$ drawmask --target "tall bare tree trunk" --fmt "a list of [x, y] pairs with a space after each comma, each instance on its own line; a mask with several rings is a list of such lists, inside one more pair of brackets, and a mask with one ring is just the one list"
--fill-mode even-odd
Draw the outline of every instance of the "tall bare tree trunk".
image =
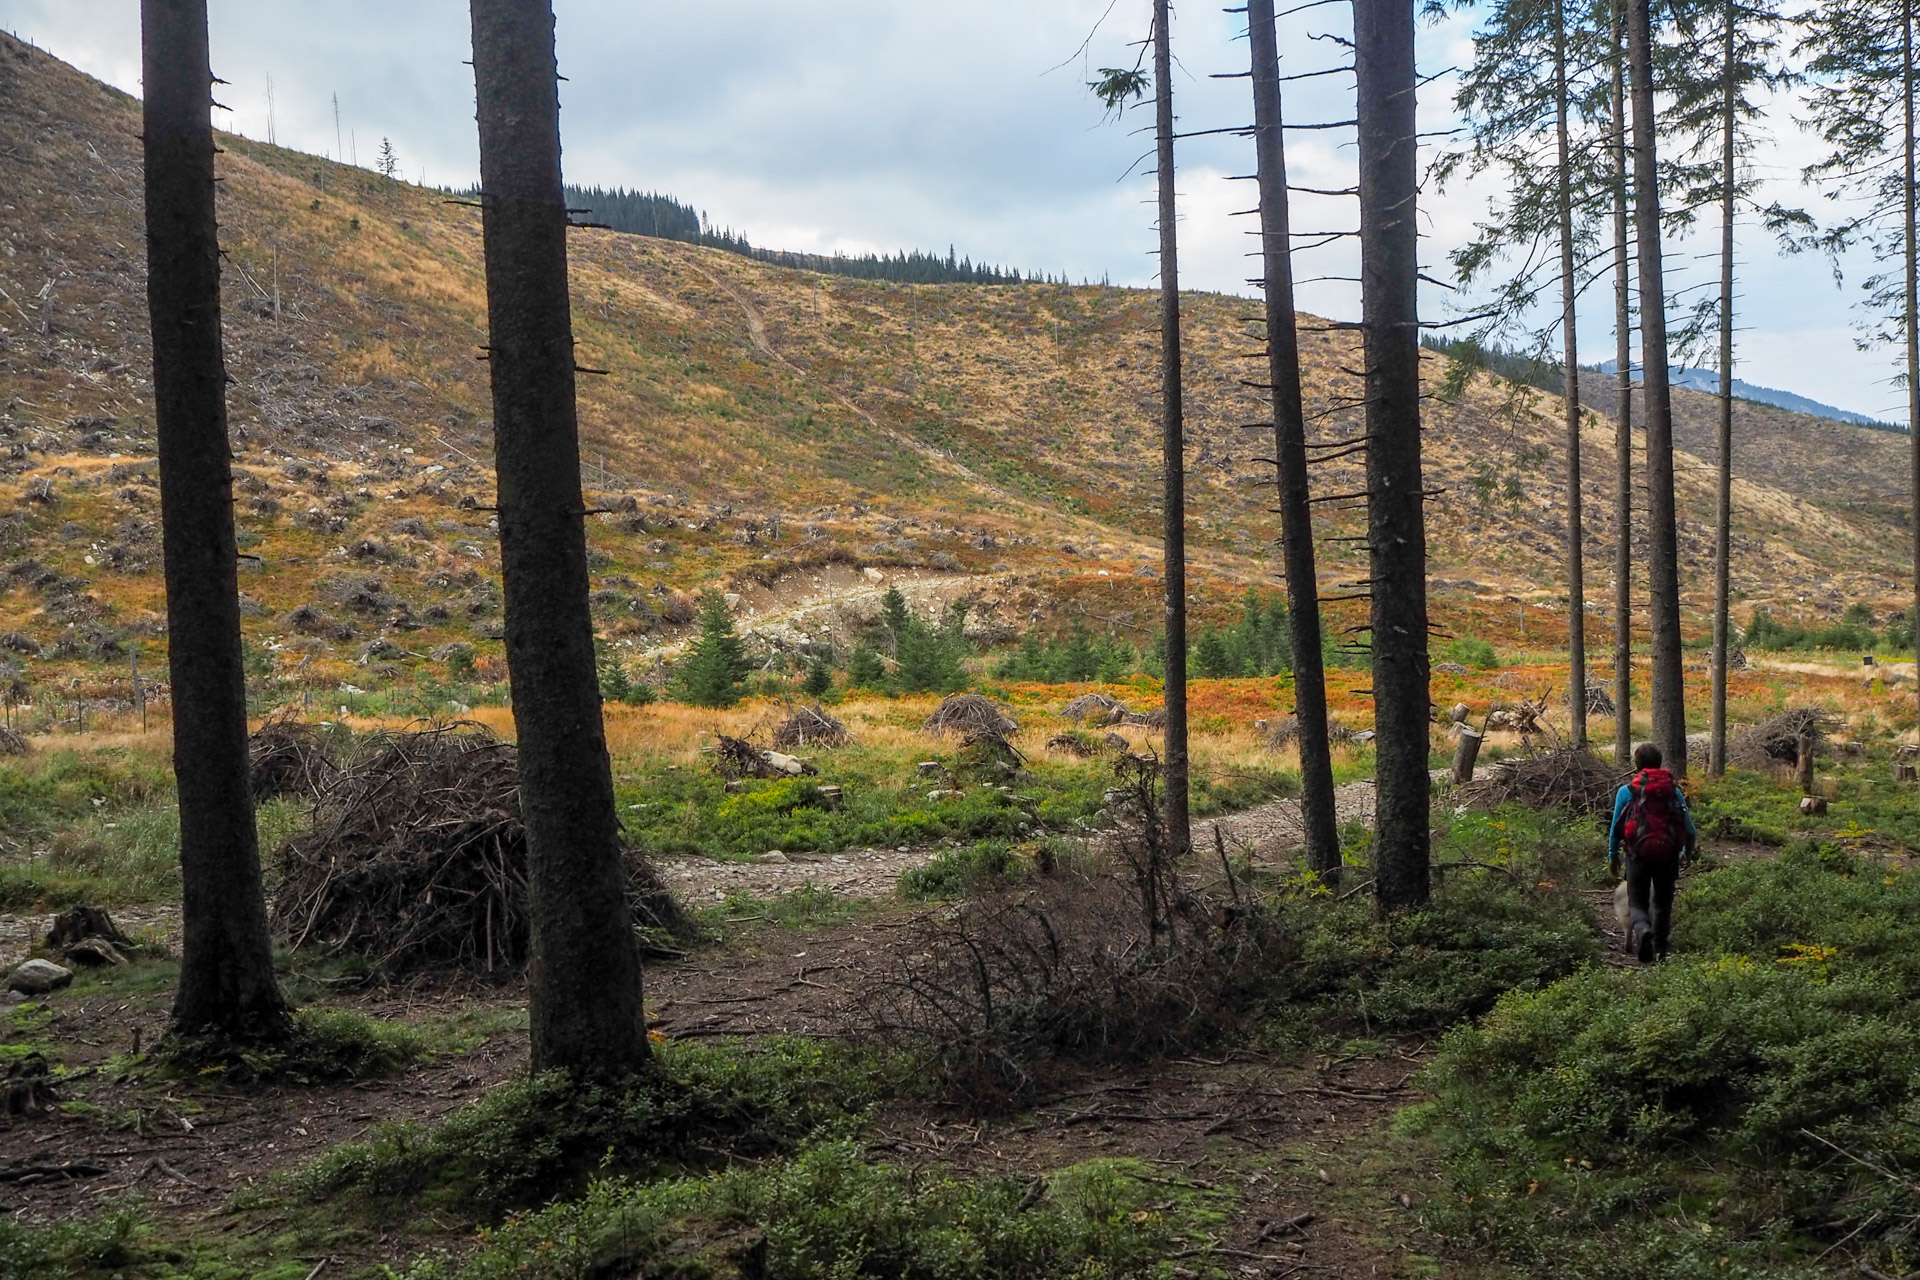
[[1920, 218], [1920, 191], [1916, 185], [1915, 87], [1916, 73], [1914, 46], [1915, 0], [1904, 0], [1902, 7], [1903, 169], [1903, 212], [1905, 291], [1903, 317], [1905, 342], [1915, 546], [1913, 622], [1917, 661], [1920, 661], [1920, 244], [1916, 243]]
[[1249, 0], [1248, 5], [1270, 382], [1274, 407], [1275, 456], [1289, 603], [1304, 826], [1309, 867], [1327, 876], [1340, 868], [1335, 789], [1331, 761], [1316, 561], [1311, 514], [1290, 243], [1290, 216], [1273, 0]]
[[1657, 124], [1652, 77], [1651, 0], [1629, 0], [1628, 31], [1631, 67], [1636, 219], [1646, 443], [1646, 478], [1648, 490], [1649, 595], [1652, 639], [1651, 695], [1654, 739], [1676, 777], [1686, 770], [1686, 724], [1683, 681], [1672, 426], [1657, 161]]
[[1612, 83], [1611, 98], [1614, 172], [1615, 308], [1617, 378], [1615, 460], [1617, 544], [1615, 550], [1615, 624], [1614, 645], [1615, 765], [1625, 765], [1634, 748], [1632, 725], [1632, 578], [1633, 456], [1631, 250], [1629, 236], [1629, 196], [1625, 53], [1625, 0], [1612, 0]]
[[626, 902], [624, 872], [596, 670], [588, 586], [566, 246], [568, 219], [562, 189], [554, 18], [550, 0], [471, 0], [477, 94], [507, 655], [512, 679], [532, 898], [532, 957], [529, 971], [533, 1068], [564, 1070], [578, 1078], [614, 1078], [633, 1072], [647, 1061], [638, 948]]
[[1174, 160], [1174, 128], [1168, 0], [1154, 0], [1154, 30], [1160, 283], [1163, 363], [1163, 517], [1166, 659], [1164, 687], [1165, 726], [1164, 813], [1172, 855], [1180, 857], [1190, 848], [1187, 671], [1183, 390], [1177, 250], [1177, 207]]
[[1374, 861], [1378, 905], [1383, 912], [1424, 903], [1429, 895], [1429, 672], [1417, 293], [1418, 272], [1416, 87], [1413, 0], [1354, 0], [1357, 87], [1361, 264], [1366, 381], [1373, 686], [1376, 711], [1376, 821]]
[[1723, 776], [1727, 765], [1727, 698], [1729, 635], [1731, 524], [1731, 464], [1733, 408], [1736, 103], [1735, 47], [1737, 8], [1731, 2], [1725, 6], [1723, 57], [1724, 84], [1722, 110], [1722, 204], [1719, 359], [1719, 407], [1717, 448], [1715, 548], [1715, 588], [1710, 680], [1709, 776]]
[[171, 1022], [174, 1032], [250, 1043], [283, 1039], [292, 1026], [273, 972], [249, 774], [247, 721], [220, 305], [207, 0], [143, 0], [143, 125], [149, 301], [154, 373], [183, 889], [181, 968]]
[[1567, 566], [1569, 601], [1569, 706], [1572, 746], [1585, 747], [1588, 738], [1581, 451], [1581, 403], [1577, 338], [1575, 262], [1567, 65], [1566, 10], [1563, 0], [1555, 10], [1554, 51], [1557, 162], [1556, 195], [1560, 245], [1563, 312], [1562, 318], [1564, 363], [1563, 400], [1567, 441]]

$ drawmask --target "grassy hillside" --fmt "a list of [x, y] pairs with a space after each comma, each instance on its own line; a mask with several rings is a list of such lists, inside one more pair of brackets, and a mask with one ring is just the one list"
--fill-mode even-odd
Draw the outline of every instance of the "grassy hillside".
[[[976, 615], [1014, 626], [1072, 615], [1143, 642], [1157, 624], [1157, 361], [1153, 296], [1136, 290], [1058, 285], [888, 285], [771, 267], [709, 248], [586, 229], [573, 239], [573, 288], [581, 364], [607, 373], [581, 379], [599, 613], [609, 639], [647, 649], [682, 634], [686, 593], [713, 584], [748, 594], [746, 607], [788, 609], [868, 568], [977, 599]], [[268, 665], [326, 690], [370, 666], [389, 679], [457, 641], [487, 660], [498, 632], [479, 213], [445, 194], [231, 136], [220, 159], [227, 325], [249, 635]], [[0, 615], [0, 635], [47, 680], [124, 669], [131, 644], [155, 670], [164, 647], [142, 249], [138, 104], [41, 52], [0, 36]], [[1434, 590], [1439, 621], [1455, 630], [1548, 637], [1559, 626], [1514, 604], [1551, 608], [1559, 594], [1563, 499], [1555, 399], [1480, 380], [1455, 403], [1430, 400], [1427, 438]], [[1899, 596], [1904, 488], [1877, 455], [1897, 439], [1766, 410], [1745, 423], [1767, 445], [1743, 452], [1736, 584], [1744, 597], [1803, 613]], [[1202, 616], [1274, 576], [1269, 450], [1260, 420], [1253, 306], [1238, 297], [1188, 296], [1191, 527]], [[1307, 318], [1307, 385], [1316, 439], [1325, 445], [1358, 434], [1356, 335]], [[1609, 592], [1611, 423], [1594, 417], [1586, 438], [1592, 590]], [[1363, 575], [1358, 503], [1332, 500], [1319, 507], [1326, 591]], [[1691, 590], [1705, 599], [1710, 507], [1704, 464], [1682, 459], [1682, 540]], [[1319, 470], [1319, 493], [1358, 490], [1361, 459], [1348, 455]]]

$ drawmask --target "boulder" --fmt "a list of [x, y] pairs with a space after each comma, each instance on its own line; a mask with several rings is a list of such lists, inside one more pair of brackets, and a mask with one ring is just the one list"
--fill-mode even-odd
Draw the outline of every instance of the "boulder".
[[73, 975], [72, 971], [50, 961], [36, 958], [28, 960], [17, 966], [8, 974], [7, 987], [28, 996], [42, 995], [64, 988], [72, 981]]

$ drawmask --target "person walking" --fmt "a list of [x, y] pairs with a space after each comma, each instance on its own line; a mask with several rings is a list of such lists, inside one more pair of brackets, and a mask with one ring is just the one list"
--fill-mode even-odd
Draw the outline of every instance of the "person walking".
[[1629, 948], [1643, 965], [1668, 955], [1672, 908], [1678, 872], [1694, 857], [1698, 833], [1684, 796], [1665, 767], [1659, 746], [1643, 742], [1634, 752], [1635, 774], [1616, 794], [1609, 837], [1609, 866], [1615, 876], [1623, 878], [1627, 902]]

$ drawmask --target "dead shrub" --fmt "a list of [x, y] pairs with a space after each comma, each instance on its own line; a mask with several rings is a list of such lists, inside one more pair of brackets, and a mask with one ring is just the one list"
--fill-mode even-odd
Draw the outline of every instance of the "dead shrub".
[[843, 747], [852, 743], [852, 738], [844, 724], [817, 704], [796, 710], [776, 728], [771, 741], [775, 748], [785, 751], [810, 747], [828, 749]]
[[1225, 1033], [1248, 1006], [1275, 937], [1263, 913], [1203, 897], [1182, 887], [1161, 827], [1157, 760], [1128, 755], [1115, 766], [1122, 829], [1087, 872], [1059, 875], [1030, 888], [962, 904], [957, 910], [920, 919], [890, 951], [891, 970], [855, 1015], [863, 1032], [918, 1056], [958, 1101], [975, 1108], [1000, 1108], [1042, 1091], [1076, 1064], [1126, 1062], [1199, 1047]]
[[923, 724], [923, 732], [936, 734], [954, 732], [964, 735], [989, 733], [1003, 738], [1017, 731], [1019, 726], [1008, 710], [982, 695], [971, 692], [947, 696]]
[[[388, 979], [436, 968], [517, 974], [527, 961], [530, 938], [526, 837], [521, 814], [516, 749], [479, 725], [457, 723], [372, 735], [321, 794], [307, 831], [285, 842], [276, 853], [283, 877], [272, 908], [275, 926], [291, 945], [365, 957]], [[636, 924], [683, 935], [690, 928], [686, 917], [643, 858], [627, 849], [628, 894]]]
[[1051, 751], [1081, 759], [1090, 758], [1099, 754], [1102, 746], [1089, 735], [1079, 731], [1068, 731], [1054, 736], [1047, 741], [1046, 748]]
[[1074, 698], [1066, 704], [1061, 713], [1064, 718], [1080, 723], [1102, 726], [1118, 723], [1126, 711], [1124, 704], [1115, 699], [1101, 693], [1087, 693]]
[[1733, 734], [1728, 745], [1729, 760], [1740, 767], [1763, 770], [1781, 765], [1796, 766], [1799, 762], [1799, 742], [1802, 735], [1811, 736], [1813, 751], [1816, 756], [1826, 749], [1828, 736], [1837, 723], [1836, 718], [1822, 709], [1802, 706], [1785, 711], [1759, 723], [1741, 728]]

